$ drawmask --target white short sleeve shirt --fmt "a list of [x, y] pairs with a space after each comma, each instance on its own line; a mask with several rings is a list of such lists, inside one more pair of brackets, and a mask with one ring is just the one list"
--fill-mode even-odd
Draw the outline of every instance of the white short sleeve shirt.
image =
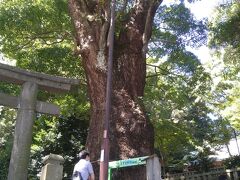
[[[90, 175], [93, 174], [93, 169], [92, 164], [88, 161], [84, 159], [82, 159], [74, 166], [74, 170], [73, 172], [77, 171], [80, 172], [83, 179], [83, 180], [87, 180]], [[74, 180], [76, 180], [80, 179], [77, 176], [77, 179], [75, 177]]]

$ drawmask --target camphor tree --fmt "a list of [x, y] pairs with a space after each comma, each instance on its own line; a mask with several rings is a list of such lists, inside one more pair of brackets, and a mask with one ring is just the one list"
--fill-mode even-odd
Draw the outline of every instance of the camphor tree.
[[[146, 68], [146, 55], [148, 43], [150, 37], [154, 15], [161, 1], [157, 0], [153, 1], [119, 1], [117, 5], [116, 29], [114, 37], [113, 83], [112, 100], [113, 98], [112, 109], [112, 113], [110, 125], [110, 139], [111, 143], [110, 154], [110, 159], [115, 159], [140, 156], [143, 155], [149, 155], [153, 153], [153, 130], [151, 125], [145, 115], [144, 109], [138, 102], [138, 98], [143, 96], [145, 82]], [[84, 68], [86, 73], [88, 85], [88, 91], [92, 107], [91, 116], [91, 122], [87, 145], [93, 155], [94, 160], [99, 158], [99, 151], [92, 152], [100, 147], [102, 137], [105, 102], [106, 82], [107, 60], [107, 52], [108, 46], [107, 42], [109, 26], [110, 10], [110, 1], [81, 1], [69, 0], [69, 6], [70, 14], [72, 18], [75, 29], [75, 39], [77, 47], [77, 52], [82, 58]]]
[[[162, 0], [155, 0], [147, 1], [144, 0], [140, 1], [118, 1], [117, 7], [116, 30], [114, 36], [114, 47], [112, 100], [110, 127], [110, 160], [114, 160], [153, 154], [154, 144], [153, 128], [150, 122], [146, 117], [143, 107], [138, 103], [139, 97], [143, 97], [145, 83], [146, 69], [146, 57], [148, 42], [151, 36], [152, 25], [155, 13]], [[87, 146], [89, 149], [93, 160], [99, 159], [100, 147], [102, 139], [105, 110], [105, 99], [107, 71], [107, 54], [108, 46], [107, 41], [108, 37], [110, 14], [110, 1], [84, 1], [70, 0], [68, 3], [70, 14], [74, 25], [76, 46], [77, 46], [76, 53], [81, 55], [86, 75], [88, 87], [88, 93], [91, 104], [91, 116], [89, 134], [87, 140]], [[138, 172], [128, 171], [128, 176], [121, 175], [123, 179], [132, 179], [133, 175]]]
[[[98, 160], [100, 155], [100, 148], [103, 132], [103, 121], [105, 113], [105, 100], [107, 69], [107, 54], [108, 46], [107, 42], [108, 36], [110, 16], [110, 0], [70, 0], [67, 2], [63, 0], [32, 1], [3, 1], [1, 7], [0, 22], [4, 23], [0, 27], [2, 51], [7, 55], [18, 60], [17, 64], [21, 66], [28, 66], [28, 69], [35, 68], [38, 72], [40, 67], [45, 66], [52, 66], [59, 71], [58, 65], [63, 68], [61, 74], [68, 76], [64, 67], [74, 61], [72, 58], [62, 58], [59, 62], [55, 63], [48, 59], [49, 56], [54, 55], [69, 54], [72, 47], [75, 46], [74, 54], [80, 57], [86, 75], [88, 96], [91, 104], [91, 113], [89, 132], [87, 140], [87, 146], [90, 151], [92, 160]], [[155, 14], [163, 0], [123, 0], [117, 1], [116, 18], [116, 28], [114, 36], [113, 82], [112, 101], [112, 111], [110, 125], [110, 160], [114, 160], [153, 154], [154, 148], [154, 137], [153, 128], [148, 118], [147, 118], [141, 98], [144, 94], [144, 90], [146, 74], [146, 55], [152, 31], [152, 27]], [[122, 176], [123, 179], [133, 179], [134, 175], [139, 174], [139, 179], [144, 178], [144, 171], [138, 170], [131, 170]], [[73, 30], [66, 10], [66, 3], [67, 3], [73, 26]], [[182, 43], [173, 37], [172, 42]], [[76, 44], [71, 43], [72, 38]]]

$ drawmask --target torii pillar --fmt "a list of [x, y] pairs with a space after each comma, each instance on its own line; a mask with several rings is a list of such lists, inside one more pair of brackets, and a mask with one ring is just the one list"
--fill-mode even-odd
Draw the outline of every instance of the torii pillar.
[[30, 149], [32, 141], [33, 124], [36, 117], [36, 112], [49, 114], [54, 115], [59, 115], [59, 109], [56, 105], [39, 101], [37, 101], [37, 97], [38, 89], [44, 90], [55, 93], [58, 92], [68, 92], [73, 88], [79, 86], [79, 80], [59, 77], [44, 74], [35, 72], [31, 72], [21, 69], [3, 64], [0, 63], [0, 81], [22, 85], [22, 89], [21, 93], [19, 97], [10, 96], [2, 93], [0, 93], [0, 104], [3, 105], [15, 108], [18, 108], [16, 123], [15, 127], [14, 140], [8, 174], [8, 180], [27, 180], [27, 176], [30, 153]]

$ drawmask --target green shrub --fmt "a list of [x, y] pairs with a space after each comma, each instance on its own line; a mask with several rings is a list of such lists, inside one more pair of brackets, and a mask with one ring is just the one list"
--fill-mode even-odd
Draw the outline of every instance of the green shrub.
[[228, 157], [230, 158], [225, 159], [224, 164], [225, 168], [228, 169], [235, 168], [236, 167], [240, 167], [240, 155], [235, 155], [237, 156]]

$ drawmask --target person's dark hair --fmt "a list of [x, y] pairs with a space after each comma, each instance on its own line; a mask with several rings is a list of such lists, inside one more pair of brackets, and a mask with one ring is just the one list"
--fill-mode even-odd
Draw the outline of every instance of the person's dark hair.
[[80, 159], [86, 159], [87, 156], [89, 156], [89, 152], [86, 150], [82, 150], [79, 154]]

